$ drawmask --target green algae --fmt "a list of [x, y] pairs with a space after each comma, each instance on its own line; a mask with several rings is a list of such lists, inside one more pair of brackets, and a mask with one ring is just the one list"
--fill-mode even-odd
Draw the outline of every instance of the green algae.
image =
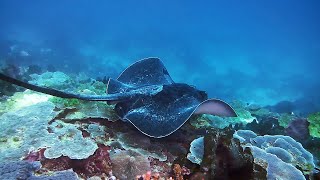
[[75, 107], [79, 105], [80, 105], [81, 101], [80, 103], [80, 100], [76, 99], [67, 99], [56, 97], [53, 97], [49, 98], [49, 101], [55, 104], [56, 105], [63, 105], [65, 107]]
[[309, 132], [311, 136], [315, 137], [320, 138], [320, 112], [315, 112], [317, 113], [310, 114], [307, 119], [309, 123], [310, 123], [308, 129], [309, 127]]
[[290, 114], [281, 114], [278, 120], [280, 126], [285, 127], [283, 128], [287, 128], [292, 120], [294, 119], [294, 116]]

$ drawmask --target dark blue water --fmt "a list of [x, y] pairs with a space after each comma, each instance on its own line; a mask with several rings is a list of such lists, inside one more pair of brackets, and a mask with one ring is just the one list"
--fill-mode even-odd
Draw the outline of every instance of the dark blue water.
[[[284, 100], [291, 101], [303, 108], [311, 111], [320, 110], [320, 83], [319, 79], [320, 59], [320, 0], [285, 0], [257, 1], [253, 0], [241, 1], [232, 0], [224, 1], [172, 1], [168, 0], [160, 1], [145, 0], [139, 1], [105, 1], [101, 0], [91, 1], [80, 0], [60, 1], [35, 1], [1, 0], [0, 5], [0, 53], [1, 61], [6, 61], [21, 66], [36, 64], [43, 66], [54, 65], [57, 70], [65, 72], [84, 72], [93, 77], [102, 76], [116, 77], [125, 67], [139, 59], [151, 56], [155, 56], [162, 59], [173, 79], [177, 82], [186, 82], [208, 92], [210, 96], [225, 99], [229, 101], [237, 99], [250, 103], [255, 103], [263, 105], [271, 105]], [[15, 47], [28, 53], [28, 57], [15, 58], [7, 59], [8, 55]]]

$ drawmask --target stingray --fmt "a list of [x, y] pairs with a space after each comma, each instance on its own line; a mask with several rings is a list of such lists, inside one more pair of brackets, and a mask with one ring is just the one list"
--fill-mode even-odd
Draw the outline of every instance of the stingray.
[[0, 73], [0, 79], [19, 86], [39, 92], [62, 98], [74, 98], [89, 101], [105, 101], [109, 104], [114, 104], [117, 115], [124, 121], [128, 121], [144, 134], [151, 137], [158, 138], [164, 137], [170, 135], [178, 129], [194, 114], [209, 114], [226, 117], [236, 117], [237, 115], [231, 106], [219, 99], [208, 99], [207, 95], [205, 91], [201, 91], [190, 85], [182, 83], [175, 83], [172, 79], [161, 60], [157, 58], [147, 58], [136, 62], [124, 70], [117, 79], [109, 79], [107, 85], [106, 95], [88, 95], [65, 92], [51, 88], [43, 87], [24, 82]]

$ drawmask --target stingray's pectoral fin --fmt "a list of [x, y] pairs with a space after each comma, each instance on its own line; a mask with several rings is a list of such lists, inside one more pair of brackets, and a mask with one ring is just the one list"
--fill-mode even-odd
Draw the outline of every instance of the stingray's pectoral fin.
[[237, 117], [237, 115], [233, 108], [228, 104], [220, 100], [216, 99], [208, 99], [200, 104], [196, 109], [194, 113], [195, 114], [209, 114], [226, 117]]
[[123, 83], [120, 81], [110, 78], [108, 81], [107, 88], [107, 93], [109, 94], [122, 93], [127, 91], [133, 88], [133, 87], [127, 84]]

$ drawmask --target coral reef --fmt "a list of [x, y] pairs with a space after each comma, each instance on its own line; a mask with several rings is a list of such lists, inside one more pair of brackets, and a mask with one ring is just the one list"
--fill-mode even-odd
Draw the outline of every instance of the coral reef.
[[38, 163], [30, 163], [26, 161], [12, 161], [14, 162], [0, 163], [0, 179], [12, 180], [21, 179], [30, 179], [31, 176], [34, 171], [40, 168], [40, 164]]
[[242, 103], [240, 101], [236, 101], [231, 104], [236, 112], [238, 116], [239, 117], [223, 117], [215, 116], [207, 114], [200, 115], [198, 118], [192, 119], [191, 120], [191, 124], [198, 129], [203, 128], [217, 128], [221, 129], [225, 128], [229, 126], [233, 126], [241, 124], [241, 125], [245, 125], [252, 122], [252, 121], [256, 120], [256, 118], [252, 116], [250, 112], [246, 106]]
[[[311, 137], [319, 137], [320, 117], [319, 113], [312, 114], [307, 118], [285, 113], [279, 114], [253, 104], [248, 104], [237, 101], [231, 103], [240, 117], [234, 118], [221, 118], [209, 115], [195, 115], [177, 131], [168, 137], [157, 139], [148, 137], [140, 133], [130, 124], [119, 120], [114, 111], [114, 107], [104, 102], [89, 102], [73, 99], [62, 99], [27, 90], [15, 94], [10, 97], [3, 97], [0, 103], [0, 179], [64, 179], [128, 179], [255, 179], [284, 179], [289, 178], [300, 179], [316, 177], [320, 173], [316, 170], [319, 165], [320, 139]], [[41, 75], [32, 75], [32, 83], [79, 93], [96, 94], [105, 94], [106, 85], [102, 82], [91, 79], [83, 74], [73, 77], [69, 76], [60, 72], [48, 72]], [[38, 67], [30, 67], [29, 70], [38, 73]], [[314, 158], [308, 151], [313, 152]], [[293, 139], [283, 135], [290, 135]]]
[[28, 82], [30, 83], [41, 86], [46, 87], [50, 87], [58, 89], [62, 89], [69, 88], [69, 86], [72, 82], [74, 80], [67, 75], [62, 72], [56, 71], [58, 72], [46, 72], [40, 75], [38, 74], [32, 74], [30, 75], [32, 79]]
[[112, 162], [112, 171], [116, 177], [120, 178], [121, 179], [135, 179], [136, 176], [148, 171], [151, 169], [149, 160], [146, 157], [139, 154], [131, 151], [121, 150], [114, 150], [110, 152], [110, 158]]
[[310, 134], [313, 138], [314, 137], [320, 138], [320, 112], [318, 112], [316, 113], [310, 114], [307, 119], [310, 124], [309, 123], [309, 128]]
[[267, 134], [271, 135], [282, 134], [284, 133], [285, 128], [279, 125], [278, 119], [274, 117], [267, 116], [265, 117], [257, 117], [257, 121], [254, 121], [246, 125], [236, 126], [235, 129], [243, 129], [255, 131], [257, 133], [263, 135]]
[[175, 175], [175, 179], [178, 180], [183, 180], [182, 169], [180, 165], [178, 164], [174, 164], [173, 171]]
[[39, 175], [35, 175], [35, 171], [39, 170], [41, 166], [39, 162], [18, 161], [12, 161], [14, 162], [0, 163], [0, 177], [1, 179], [12, 180], [18, 180], [16, 179], [23, 180], [45, 180], [60, 179], [77, 180], [79, 179], [76, 173], [71, 170], [65, 171], [59, 171], [51, 173]]
[[79, 105], [80, 104], [80, 100], [76, 99], [67, 99], [56, 97], [52, 97], [48, 100], [57, 105], [63, 105], [63, 107], [75, 107]]
[[[253, 177], [260, 179], [265, 176], [265, 172], [263, 169], [253, 166], [252, 159], [252, 154], [243, 152], [241, 146], [236, 142], [232, 138], [233, 130], [229, 129], [219, 130], [210, 129], [204, 137], [204, 157], [201, 163], [201, 168], [203, 172], [203, 176], [207, 179], [253, 179]], [[201, 178], [201, 174], [195, 174], [196, 177], [200, 176]]]
[[[12, 64], [6, 64], [5, 66], [0, 68], [0, 69], [2, 73], [10, 76], [13, 77], [23, 80], [29, 80], [29, 78], [30, 78], [28, 74], [22, 71], [21, 70], [20, 68]], [[10, 96], [14, 94], [15, 92], [23, 90], [23, 88], [18, 87], [6, 82], [2, 81], [0, 81], [0, 96], [6, 95], [4, 96]]]
[[[303, 173], [308, 174], [312, 173], [315, 167], [314, 160], [312, 154], [303, 148], [302, 145], [289, 136], [277, 135], [269, 136], [271, 135], [257, 136], [254, 132], [247, 130], [239, 130], [234, 133], [233, 137], [240, 140], [242, 148], [246, 148], [247, 147], [251, 149], [254, 158], [258, 158], [256, 161], [260, 163], [266, 163], [269, 170], [278, 166], [279, 167], [287, 168], [288, 171], [295, 172], [296, 176], [299, 177], [303, 176], [297, 168], [295, 171], [290, 167], [298, 166], [300, 170], [301, 169]], [[268, 170], [268, 173], [279, 173], [277, 172], [273, 172], [275, 169], [272, 172]], [[277, 163], [275, 166], [272, 162]], [[268, 159], [271, 158], [272, 160]]]
[[204, 149], [204, 138], [202, 137], [200, 137], [196, 139], [191, 142], [190, 149], [189, 148], [190, 153], [188, 153], [187, 158], [192, 162], [200, 165], [203, 157]]
[[255, 163], [266, 169], [267, 173], [266, 179], [289, 179], [304, 180], [305, 178], [302, 173], [302, 172], [297, 169], [293, 166], [283, 161], [275, 155], [271, 153], [254, 146], [251, 146], [250, 149], [253, 155]]
[[57, 112], [54, 111], [54, 105], [49, 102], [42, 102], [36, 104], [19, 109], [15, 111], [11, 111], [4, 114], [0, 116], [0, 135], [1, 139], [5, 139], [5, 141], [0, 142], [0, 162], [11, 160], [11, 161], [18, 160], [22, 157], [27, 153], [33, 149], [49, 146], [54, 140], [58, 141], [59, 139], [53, 134], [48, 133], [47, 128], [48, 123], [56, 116]]
[[95, 150], [99, 148], [96, 143], [90, 138], [83, 137], [82, 132], [78, 128], [80, 127], [77, 125], [62, 122], [58, 120], [47, 126], [51, 130], [49, 134], [55, 134], [53, 135], [59, 139], [51, 138], [51, 143], [47, 145], [44, 154], [46, 158], [50, 159], [57, 158], [61, 156], [66, 156], [72, 159], [85, 159], [94, 154]]
[[100, 145], [93, 155], [92, 155], [86, 159], [79, 160], [77, 159], [71, 159], [68, 157], [61, 157], [54, 159], [49, 159], [44, 156], [44, 149], [37, 152], [32, 152], [28, 154], [25, 158], [25, 160], [32, 162], [36, 161], [40, 161], [42, 165], [42, 169], [46, 171], [61, 171], [71, 169], [75, 172], [80, 176], [84, 178], [87, 178], [95, 176], [99, 176], [103, 177], [106, 174], [110, 174], [112, 170], [111, 161], [110, 162], [109, 152], [110, 148], [102, 145]]
[[78, 175], [74, 172], [71, 170], [68, 170], [64, 171], [59, 171], [52, 173], [48, 174], [50, 175], [33, 176], [32, 176], [26, 180], [67, 180], [65, 179], [70, 180], [79, 180]]
[[279, 125], [281, 126], [285, 128], [286, 128], [288, 127], [290, 123], [295, 117], [293, 114], [281, 114], [279, 118], [278, 117]]
[[56, 158], [62, 156], [62, 155], [67, 156], [73, 159], [83, 159], [88, 157], [93, 154], [98, 147], [94, 141], [90, 138], [84, 138], [78, 125], [69, 124], [58, 120], [48, 125], [49, 123], [58, 114], [54, 110], [55, 106], [50, 102], [42, 102], [21, 109], [3, 114], [0, 118], [0, 136], [2, 140], [0, 148], [1, 155], [0, 156], [0, 162], [6, 160], [17, 160], [25, 155], [29, 151], [36, 150], [42, 148], [47, 148], [44, 155], [48, 158]]
[[[114, 138], [107, 142], [107, 145], [114, 146], [115, 142], [122, 148], [126, 150], [134, 152], [145, 156], [146, 157], [150, 157], [154, 159], [158, 159], [160, 161], [165, 161], [167, 160], [167, 156], [162, 152], [165, 148], [162, 144], [154, 142], [151, 142], [149, 137], [145, 136], [137, 131], [132, 131], [134, 132], [120, 133], [116, 133], [116, 135]], [[139, 138], [139, 142], [135, 141]]]
[[308, 119], [300, 118], [298, 119], [294, 119], [296, 120], [291, 121], [287, 128], [285, 130], [286, 134], [295, 139], [300, 141], [308, 139], [309, 135], [309, 131], [308, 127], [310, 123], [306, 120]]
[[35, 92], [28, 90], [27, 90], [23, 92], [17, 92], [12, 96], [11, 96], [4, 101], [2, 102], [0, 102], [0, 114], [2, 114], [6, 112], [19, 110], [20, 109], [26, 107], [42, 102], [46, 102], [52, 96], [44, 94]]

